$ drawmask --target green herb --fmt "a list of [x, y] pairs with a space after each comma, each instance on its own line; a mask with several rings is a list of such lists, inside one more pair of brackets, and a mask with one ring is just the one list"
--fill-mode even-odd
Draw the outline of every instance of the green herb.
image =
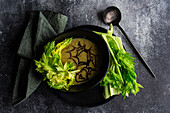
[[71, 62], [72, 63], [67, 63], [67, 62], [63, 65], [61, 61], [61, 50], [65, 48], [65, 47], [71, 43], [72, 39], [73, 38], [68, 38], [61, 42], [56, 45], [55, 46], [55, 41], [49, 42], [44, 48], [44, 54], [43, 52], [42, 57], [39, 61], [35, 60], [35, 63], [37, 67], [36, 70], [40, 73], [42, 73], [44, 80], [46, 80], [49, 86], [56, 89], [64, 89], [68, 90], [71, 85], [73, 85], [73, 83], [75, 80], [75, 74], [80, 70], [74, 70], [75, 68], [74, 64]]
[[110, 28], [111, 29], [106, 32], [108, 33], [97, 32], [93, 31], [96, 33], [102, 36], [105, 41], [107, 44], [111, 54], [110, 65], [110, 67], [104, 79], [103, 80], [100, 84], [102, 86], [104, 86], [104, 96], [106, 99], [110, 97], [110, 96], [117, 95], [121, 93], [124, 99], [126, 99], [124, 98], [130, 94], [128, 93], [133, 93], [135, 96], [138, 91], [139, 93], [139, 87], [143, 88], [141, 85], [136, 82], [137, 76], [135, 72], [134, 62], [134, 57], [129, 56], [131, 55], [131, 54], [125, 51], [123, 47], [122, 42], [120, 37], [113, 36], [113, 27], [111, 23]]

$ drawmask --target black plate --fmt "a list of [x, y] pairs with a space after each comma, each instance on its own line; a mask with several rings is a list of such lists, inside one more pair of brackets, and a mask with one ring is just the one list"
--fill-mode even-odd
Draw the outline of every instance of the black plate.
[[[103, 87], [100, 87], [100, 85], [98, 85], [94, 87], [85, 91], [72, 93], [67, 93], [55, 90], [54, 91], [56, 94], [64, 100], [72, 104], [79, 106], [90, 106], [88, 107], [97, 106], [103, 104], [109, 101], [116, 96], [113, 96], [108, 99], [104, 99], [103, 94]], [[107, 30], [103, 28], [97, 26], [89, 25], [82, 25], [84, 26], [79, 26], [71, 29], [69, 30], [82, 29], [93, 31], [106, 32], [107, 32]]]

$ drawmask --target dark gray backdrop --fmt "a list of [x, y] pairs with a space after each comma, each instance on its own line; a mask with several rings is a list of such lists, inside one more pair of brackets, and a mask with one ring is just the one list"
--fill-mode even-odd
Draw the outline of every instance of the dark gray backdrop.
[[[105, 0], [1, 0], [0, 3], [0, 113], [32, 113], [30, 112], [39, 113], [47, 112], [52, 113], [87, 113], [124, 113], [170, 113], [170, 43], [170, 1], [168, 0]], [[27, 15], [34, 10], [49, 10], [58, 12], [67, 15], [69, 19], [66, 29], [81, 25], [87, 24], [100, 26], [108, 29], [108, 26], [104, 25], [97, 17], [97, 13], [103, 10], [107, 7], [112, 5], [119, 7], [122, 12], [122, 20], [120, 24], [127, 33], [157, 76], [157, 79], [153, 79], [138, 58], [135, 59], [136, 67], [136, 71], [138, 75], [138, 82], [144, 86], [136, 96], [130, 95], [130, 97], [123, 100], [121, 96], [118, 96], [106, 104], [96, 107], [80, 107], [69, 104], [62, 100], [56, 95], [54, 94], [43, 84], [24, 102], [14, 109], [11, 104], [12, 94], [12, 90], [16, 73], [18, 61], [18, 57], [16, 53], [28, 19]], [[116, 35], [121, 36], [127, 51], [133, 53], [133, 56], [137, 57], [130, 45], [123, 38], [123, 37], [119, 31], [115, 26], [114, 32]]]

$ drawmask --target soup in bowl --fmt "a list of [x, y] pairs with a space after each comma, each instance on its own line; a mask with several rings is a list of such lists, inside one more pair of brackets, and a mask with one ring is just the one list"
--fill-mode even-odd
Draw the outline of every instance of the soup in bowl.
[[56, 43], [56, 44], [68, 38], [73, 38], [71, 43], [67, 46], [61, 51], [61, 60], [63, 64], [67, 62], [73, 62], [76, 70], [78, 70], [80, 71], [76, 73], [75, 78], [74, 84], [70, 86], [68, 90], [61, 89], [60, 91], [65, 92], [77, 92], [85, 90], [93, 87], [99, 84], [106, 74], [109, 67], [110, 53], [108, 49], [107, 45], [102, 37], [91, 31], [85, 30], [79, 30], [75, 29], [77, 30], [70, 30], [58, 35], [54, 40]]

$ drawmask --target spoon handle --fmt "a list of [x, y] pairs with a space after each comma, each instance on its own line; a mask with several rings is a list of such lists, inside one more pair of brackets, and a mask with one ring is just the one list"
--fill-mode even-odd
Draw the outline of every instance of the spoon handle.
[[149, 66], [144, 59], [140, 53], [134, 45], [130, 39], [120, 25], [117, 25], [117, 26], [121, 31], [128, 41], [132, 46], [135, 50], [139, 57], [142, 61], [145, 66], [149, 71], [154, 78], [156, 78], [155, 74], [153, 72]]

